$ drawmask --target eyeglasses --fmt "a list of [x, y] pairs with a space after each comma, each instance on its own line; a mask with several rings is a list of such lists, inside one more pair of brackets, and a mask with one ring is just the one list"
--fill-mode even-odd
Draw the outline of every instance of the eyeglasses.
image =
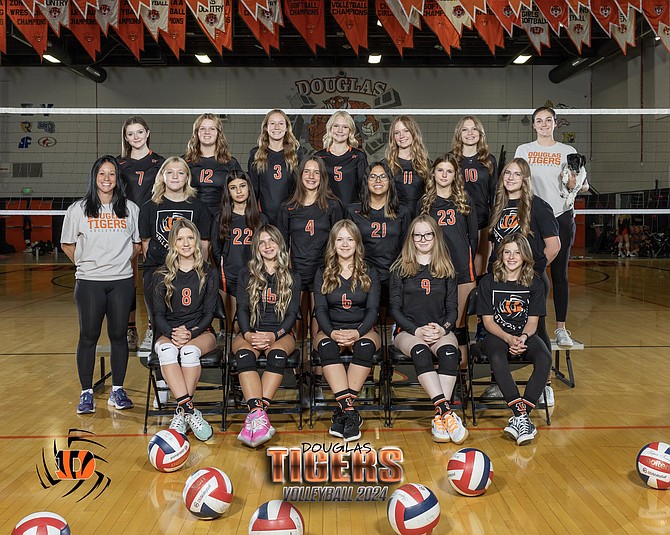
[[512, 173], [509, 169], [504, 172], [504, 176], [507, 177], [512, 176], [515, 178], [523, 178], [523, 174], [520, 172], [516, 172]]
[[368, 180], [371, 181], [375, 182], [376, 181], [385, 182], [388, 180], [388, 176], [385, 172], [381, 174], [372, 174], [368, 175]]
[[419, 242], [424, 241], [429, 242], [433, 240], [436, 233], [432, 232], [427, 233], [420, 234], [416, 233], [412, 233], [412, 237], [415, 242]]

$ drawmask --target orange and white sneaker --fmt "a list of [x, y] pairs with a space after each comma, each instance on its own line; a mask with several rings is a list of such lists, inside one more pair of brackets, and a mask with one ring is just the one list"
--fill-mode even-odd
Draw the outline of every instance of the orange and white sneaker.
[[442, 415], [442, 417], [444, 424], [450, 438], [454, 443], [459, 444], [463, 443], [468, 436], [469, 432], [464, 426], [459, 416], [452, 412]]
[[451, 438], [448, 432], [444, 418], [440, 415], [436, 414], [433, 419], [432, 424], [432, 429], [433, 441], [440, 443], [450, 442]]

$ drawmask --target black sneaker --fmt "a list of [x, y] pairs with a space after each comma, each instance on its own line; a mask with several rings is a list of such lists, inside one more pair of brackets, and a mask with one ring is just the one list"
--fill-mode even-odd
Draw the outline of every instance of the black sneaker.
[[357, 410], [348, 410], [344, 412], [344, 428], [342, 436], [345, 442], [357, 440], [361, 437], [360, 427], [362, 426], [363, 420]]
[[516, 440], [519, 446], [525, 445], [531, 442], [536, 435], [537, 431], [534, 425], [527, 414], [522, 414], [519, 418], [519, 431], [518, 436]]
[[329, 434], [334, 437], [343, 438], [343, 434], [345, 427], [345, 416], [341, 408], [337, 407], [333, 412], [332, 419], [331, 417], [332, 424], [329, 430]]

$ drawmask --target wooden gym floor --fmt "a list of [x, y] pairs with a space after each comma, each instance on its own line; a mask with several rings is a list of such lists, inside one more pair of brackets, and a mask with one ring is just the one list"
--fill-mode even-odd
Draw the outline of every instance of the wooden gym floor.
[[[479, 448], [491, 457], [495, 472], [492, 485], [482, 497], [467, 498], [454, 494], [446, 478], [446, 463], [458, 446], [431, 442], [429, 413], [395, 415], [393, 429], [385, 429], [376, 414], [366, 413], [361, 444], [368, 441], [372, 447], [397, 446], [404, 450], [404, 482], [422, 482], [436, 493], [441, 505], [441, 521], [434, 533], [528, 534], [573, 533], [605, 534], [670, 533], [670, 493], [646, 488], [634, 471], [637, 451], [649, 441], [670, 441], [670, 260], [631, 259], [624, 261], [608, 258], [572, 261], [570, 271], [572, 298], [568, 326], [587, 349], [572, 353], [577, 385], [574, 389], [554, 380], [556, 404], [549, 429], [538, 412], [534, 419], [540, 431], [531, 446], [519, 447], [501, 436], [508, 414], [500, 411], [485, 412], [463, 446]], [[31, 512], [49, 510], [67, 518], [74, 535], [123, 533], [128, 535], [246, 533], [249, 519], [261, 502], [282, 498], [282, 485], [270, 483], [270, 465], [264, 449], [253, 452], [235, 440], [242, 420], [237, 416], [227, 433], [218, 432], [207, 444], [191, 440], [191, 454], [185, 469], [169, 474], [158, 473], [148, 462], [146, 451], [151, 434], [168, 425], [169, 419], [154, 420], [147, 436], [142, 433], [147, 372], [132, 353], [125, 387], [137, 406], [131, 411], [115, 411], [106, 405], [110, 381], [103, 392], [96, 392], [97, 413], [83, 416], [76, 415], [79, 390], [74, 357], [78, 334], [77, 313], [72, 294], [73, 268], [48, 256], [37, 263], [32, 256], [19, 254], [0, 260], [0, 384], [4, 419], [0, 435], [0, 533], [9, 533], [17, 521]], [[90, 479], [66, 498], [62, 496], [75, 486], [66, 481], [44, 489], [35, 470], [39, 467], [44, 479], [43, 455], [54, 473], [53, 449], [67, 449], [67, 433], [72, 428], [93, 432], [101, 446], [74, 442], [68, 449], [89, 449], [106, 460], [96, 466], [112, 483], [98, 498], [82, 497], [94, 485]], [[316, 503], [296, 503], [305, 518], [307, 534], [392, 534], [386, 515], [386, 503]], [[230, 476], [235, 488], [235, 502], [225, 517], [209, 522], [196, 520], [184, 507], [181, 497], [184, 481], [194, 469], [206, 466], [218, 466]], [[299, 446], [305, 442], [330, 444], [327, 415], [321, 415], [313, 431], [306, 426], [299, 432], [292, 417], [272, 418], [278, 433], [267, 446]], [[138, 316], [141, 336], [146, 320], [141, 303]], [[103, 352], [108, 343], [103, 334], [99, 344]]]

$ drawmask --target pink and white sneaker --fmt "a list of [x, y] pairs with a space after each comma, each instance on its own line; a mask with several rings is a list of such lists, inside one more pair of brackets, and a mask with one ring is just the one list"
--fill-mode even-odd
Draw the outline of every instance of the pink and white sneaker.
[[243, 427], [240, 433], [238, 434], [237, 439], [248, 446], [253, 448], [252, 442], [252, 438], [253, 434], [251, 421], [252, 413], [248, 413], [245, 419]]
[[255, 413], [260, 415], [254, 418], [252, 414], [252, 442], [251, 446], [255, 448], [271, 439], [275, 433], [275, 428], [271, 425], [268, 417], [265, 411], [257, 411]]

